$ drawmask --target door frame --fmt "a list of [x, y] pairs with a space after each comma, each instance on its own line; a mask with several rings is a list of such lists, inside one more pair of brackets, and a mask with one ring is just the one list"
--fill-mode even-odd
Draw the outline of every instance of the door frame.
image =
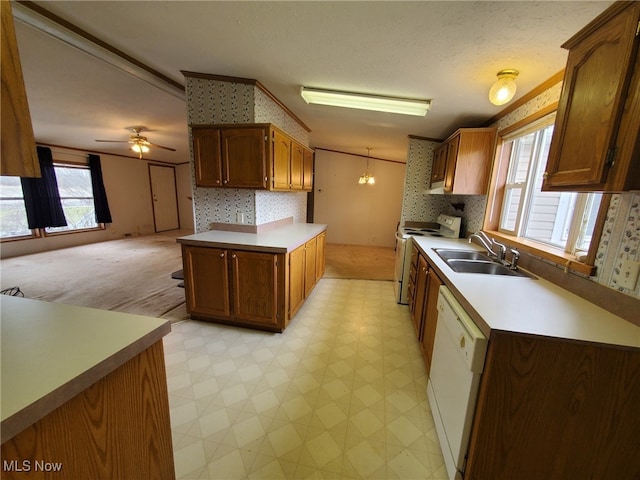
[[[176, 215], [178, 223], [176, 230], [181, 228], [180, 215], [178, 201], [176, 171], [174, 166], [154, 164], [148, 162], [148, 174], [153, 217], [154, 227], [154, 233], [159, 233], [160, 232], [157, 227], [155, 203], [153, 197], [153, 190], [152, 172], [151, 167], [168, 168], [172, 170], [173, 178], [174, 191], [176, 210]], [[167, 230], [161, 230], [164, 231], [174, 230], [173, 229], [169, 229]]]

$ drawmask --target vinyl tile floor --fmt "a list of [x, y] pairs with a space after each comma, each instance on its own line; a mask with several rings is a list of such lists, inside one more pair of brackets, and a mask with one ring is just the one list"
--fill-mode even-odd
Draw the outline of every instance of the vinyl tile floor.
[[395, 304], [392, 281], [329, 279], [323, 278], [283, 334], [275, 334], [190, 320], [174, 324], [164, 340], [176, 474], [178, 479], [360, 479], [446, 479], [446, 471], [426, 393], [426, 371], [407, 307]]

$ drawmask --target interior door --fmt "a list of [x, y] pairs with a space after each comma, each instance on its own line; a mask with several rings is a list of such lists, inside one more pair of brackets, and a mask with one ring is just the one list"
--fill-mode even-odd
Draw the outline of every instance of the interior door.
[[157, 232], [178, 229], [179, 225], [176, 183], [175, 174], [175, 170], [173, 167], [154, 165], [149, 165], [149, 170], [155, 230]]

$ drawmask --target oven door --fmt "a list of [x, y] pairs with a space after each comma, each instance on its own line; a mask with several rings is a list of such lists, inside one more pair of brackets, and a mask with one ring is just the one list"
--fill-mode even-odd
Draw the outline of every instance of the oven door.
[[397, 303], [401, 303], [402, 296], [405, 255], [407, 240], [400, 232], [396, 232], [395, 236], [396, 240], [396, 251], [394, 275], [394, 289], [396, 301]]

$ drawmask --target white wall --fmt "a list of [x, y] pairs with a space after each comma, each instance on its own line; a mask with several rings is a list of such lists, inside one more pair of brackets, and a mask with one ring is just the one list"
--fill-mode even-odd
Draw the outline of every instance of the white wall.
[[[127, 234], [134, 235], [155, 234], [148, 166], [148, 161], [125, 157], [100, 154], [104, 182], [113, 222], [104, 230], [49, 236], [38, 238], [3, 242], [0, 246], [0, 256], [4, 258], [97, 242], [122, 238]], [[190, 172], [189, 164], [176, 168], [176, 172], [181, 228], [193, 229], [193, 215], [188, 198], [191, 194]], [[86, 156], [81, 152], [66, 150], [58, 148], [52, 149], [54, 160], [62, 161], [81, 162], [86, 161]]]
[[314, 222], [328, 224], [327, 243], [393, 247], [395, 243], [395, 232], [401, 213], [405, 171], [405, 164], [370, 159], [369, 172], [375, 176], [376, 185], [358, 185], [358, 178], [366, 171], [366, 158], [316, 149], [315, 159], [314, 198]]

